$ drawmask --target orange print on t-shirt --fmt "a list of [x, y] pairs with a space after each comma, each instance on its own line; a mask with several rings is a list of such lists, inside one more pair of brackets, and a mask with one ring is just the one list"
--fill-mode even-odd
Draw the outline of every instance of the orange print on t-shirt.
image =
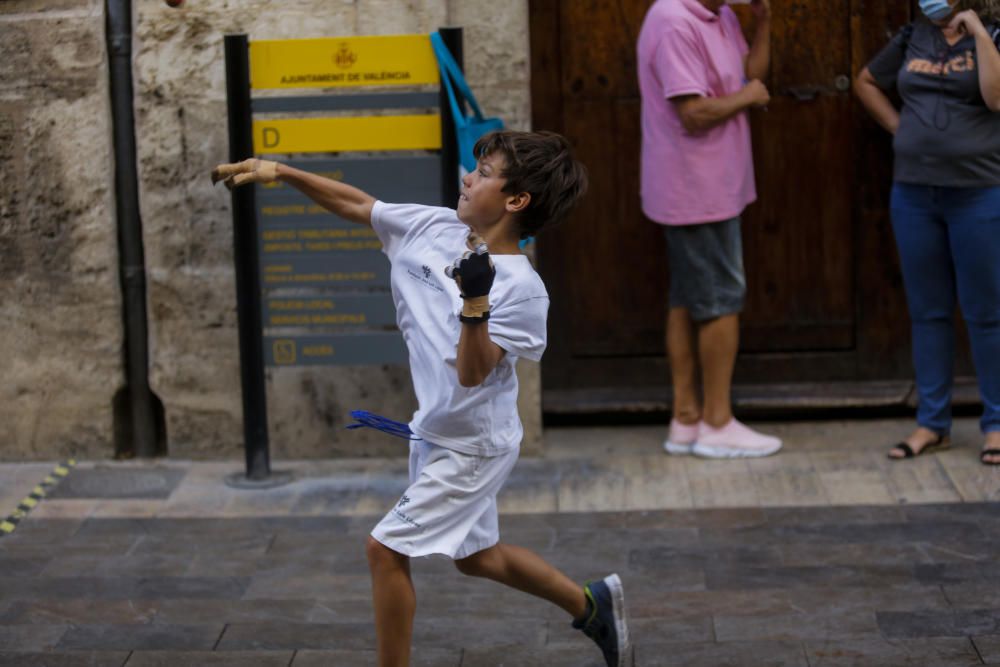
[[964, 55], [957, 56], [949, 60], [936, 62], [926, 59], [913, 59], [907, 63], [906, 71], [928, 74], [947, 76], [957, 72], [971, 72], [976, 70], [976, 63], [973, 51], [967, 50]]

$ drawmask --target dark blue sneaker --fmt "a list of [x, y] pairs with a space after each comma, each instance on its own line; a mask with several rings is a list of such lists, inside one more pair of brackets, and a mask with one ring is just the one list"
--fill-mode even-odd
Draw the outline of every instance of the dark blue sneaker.
[[587, 611], [584, 617], [573, 621], [572, 627], [581, 630], [601, 648], [608, 667], [631, 667], [632, 649], [628, 631], [623, 588], [618, 574], [612, 574], [600, 581], [587, 583], [583, 588], [587, 599]]

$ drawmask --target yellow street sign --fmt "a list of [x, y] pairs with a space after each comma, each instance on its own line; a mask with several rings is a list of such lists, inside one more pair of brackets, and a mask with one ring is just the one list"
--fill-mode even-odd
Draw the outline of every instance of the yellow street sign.
[[249, 45], [251, 89], [360, 86], [371, 85], [407, 85], [438, 84], [439, 74], [429, 35], [372, 36], [335, 38], [251, 41]]
[[292, 119], [253, 120], [254, 154], [275, 154], [356, 151], [400, 150], [432, 150], [441, 148], [441, 135], [440, 116], [436, 114], [416, 115], [312, 118]]

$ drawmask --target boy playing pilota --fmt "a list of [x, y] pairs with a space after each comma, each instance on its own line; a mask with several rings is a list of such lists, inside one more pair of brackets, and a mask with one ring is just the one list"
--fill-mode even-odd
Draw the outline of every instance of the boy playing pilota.
[[453, 559], [460, 573], [490, 579], [553, 602], [572, 616], [572, 625], [597, 642], [609, 667], [622, 667], [632, 660], [621, 581], [616, 574], [581, 587], [528, 549], [499, 542], [497, 494], [516, 462], [523, 430], [516, 408], [518, 386], [514, 367], [518, 357], [539, 361], [546, 344], [546, 319], [549, 301], [545, 286], [517, 245], [519, 241], [561, 221], [584, 194], [587, 184], [586, 169], [572, 157], [567, 141], [557, 134], [504, 131], [484, 135], [475, 146], [477, 169], [463, 178], [457, 209], [409, 204], [386, 204], [349, 185], [273, 162], [253, 159], [217, 167], [211, 176], [230, 187], [279, 180], [292, 186], [343, 219], [373, 227], [391, 263], [391, 282], [398, 323], [407, 345], [418, 409], [409, 426], [418, 439], [410, 443], [410, 485], [396, 506], [374, 527], [366, 546], [372, 578], [379, 666], [408, 666], [416, 601], [410, 573], [410, 558], [440, 553]]

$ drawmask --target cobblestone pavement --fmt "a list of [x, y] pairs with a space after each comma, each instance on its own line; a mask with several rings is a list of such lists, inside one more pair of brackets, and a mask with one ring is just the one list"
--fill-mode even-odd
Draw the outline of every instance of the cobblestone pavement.
[[[950, 472], [975, 455], [973, 440], [958, 449], [952, 463], [927, 457], [908, 469], [863, 458], [861, 445], [843, 444], [845, 430], [832, 429], [842, 447], [840, 467], [818, 443], [801, 442], [768, 462], [700, 462], [658, 454], [659, 429], [564, 431], [567, 441], [548, 450], [545, 459], [522, 461], [503, 498], [502, 539], [531, 548], [580, 581], [617, 571], [624, 581], [639, 666], [897, 666], [1000, 665], [1000, 532], [999, 477], [968, 466], [965, 488]], [[221, 478], [239, 465], [164, 461], [148, 463], [81, 463], [12, 533], [0, 538], [0, 665], [121, 667], [274, 665], [350, 667], [375, 664], [364, 536], [402, 489], [404, 462], [361, 460], [292, 464], [295, 482], [266, 492], [226, 488]], [[531, 597], [459, 574], [446, 559], [430, 558], [413, 563], [418, 602], [413, 665], [423, 667], [600, 667], [596, 648], [571, 628], [563, 612]], [[50, 464], [0, 465], [1, 499], [30, 488], [52, 468]], [[833, 482], [852, 483], [844, 471], [858, 473], [854, 505]], [[601, 458], [609, 442], [625, 458], [613, 465]], [[664, 487], [687, 481], [686, 496], [673, 487], [654, 493], [656, 474]], [[720, 506], [748, 489], [741, 506]], [[874, 491], [877, 476], [886, 489]]]

